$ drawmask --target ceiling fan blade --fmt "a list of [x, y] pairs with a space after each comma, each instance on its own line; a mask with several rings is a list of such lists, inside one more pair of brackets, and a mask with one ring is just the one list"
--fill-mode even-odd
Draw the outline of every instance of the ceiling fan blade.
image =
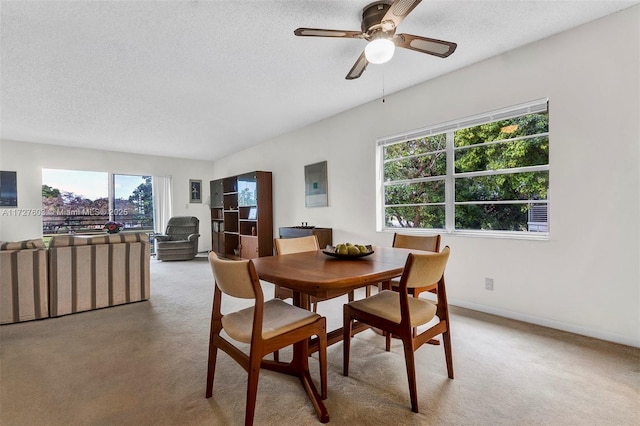
[[395, 0], [383, 18], [381, 22], [388, 21], [393, 21], [396, 28], [401, 21], [422, 1], [420, 0]]
[[334, 30], [328, 29], [306, 28], [299, 28], [294, 31], [295, 36], [329, 37], [348, 38], [364, 38], [365, 34], [360, 31]]
[[351, 80], [359, 78], [365, 70], [368, 64], [364, 51], [357, 60], [345, 78], [348, 80]]
[[451, 42], [429, 38], [408, 34], [396, 34], [393, 40], [396, 46], [440, 57], [445, 58], [452, 54], [455, 50], [458, 44]]

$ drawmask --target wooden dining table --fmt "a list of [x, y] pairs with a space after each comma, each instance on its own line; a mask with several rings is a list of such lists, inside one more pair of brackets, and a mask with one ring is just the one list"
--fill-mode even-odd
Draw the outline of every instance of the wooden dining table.
[[[388, 288], [392, 279], [398, 277], [402, 274], [408, 254], [416, 250], [385, 247], [373, 247], [374, 253], [364, 257], [344, 259], [327, 256], [322, 250], [257, 258], [252, 260], [260, 279], [293, 290], [293, 304], [309, 310], [309, 296], [325, 299], [341, 296], [353, 290], [370, 285], [381, 284]], [[310, 376], [308, 364], [308, 356], [318, 350], [317, 340], [294, 345], [292, 361], [287, 363], [263, 360], [262, 367], [299, 377], [304, 388], [313, 404], [319, 419], [323, 423], [329, 422], [329, 414]], [[342, 340], [342, 328], [326, 332], [329, 345]], [[359, 323], [353, 327], [354, 334], [367, 329], [366, 325]]]

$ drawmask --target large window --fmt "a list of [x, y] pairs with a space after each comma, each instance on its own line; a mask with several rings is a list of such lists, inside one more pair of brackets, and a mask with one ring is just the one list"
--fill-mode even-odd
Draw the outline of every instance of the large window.
[[153, 206], [151, 176], [113, 174], [104, 172], [43, 169], [42, 201], [43, 209], [43, 235], [67, 233], [102, 233], [104, 224], [108, 221], [115, 221], [124, 224], [124, 230], [133, 229], [142, 231], [153, 230]]
[[405, 134], [382, 139], [378, 143], [378, 157], [380, 164], [380, 229], [410, 228], [442, 230], [448, 232], [474, 232], [527, 235], [548, 235], [549, 141], [547, 100], [545, 99], [453, 122], [446, 123]]

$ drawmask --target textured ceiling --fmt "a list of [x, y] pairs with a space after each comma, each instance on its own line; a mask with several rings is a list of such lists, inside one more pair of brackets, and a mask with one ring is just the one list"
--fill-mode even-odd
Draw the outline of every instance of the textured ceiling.
[[361, 78], [349, 82], [344, 78], [366, 44], [361, 40], [294, 37], [293, 30], [299, 26], [359, 31], [362, 9], [369, 1], [272, 0], [166, 1], [1, 1], [0, 6], [1, 23], [0, 128], [3, 139], [213, 160], [381, 97], [383, 76], [386, 95], [636, 4], [640, 1], [422, 1], [400, 25], [397, 31], [457, 42], [457, 51], [447, 60], [399, 48], [389, 64], [369, 66]]

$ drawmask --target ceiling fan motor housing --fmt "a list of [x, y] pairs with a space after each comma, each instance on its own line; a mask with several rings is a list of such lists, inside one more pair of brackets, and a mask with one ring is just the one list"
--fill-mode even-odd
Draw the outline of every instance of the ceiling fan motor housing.
[[372, 3], [366, 6], [363, 10], [362, 20], [362, 24], [361, 28], [363, 33], [371, 34], [375, 28], [371, 28], [379, 25], [389, 9], [390, 9], [392, 2], [391, 0], [380, 0]]

